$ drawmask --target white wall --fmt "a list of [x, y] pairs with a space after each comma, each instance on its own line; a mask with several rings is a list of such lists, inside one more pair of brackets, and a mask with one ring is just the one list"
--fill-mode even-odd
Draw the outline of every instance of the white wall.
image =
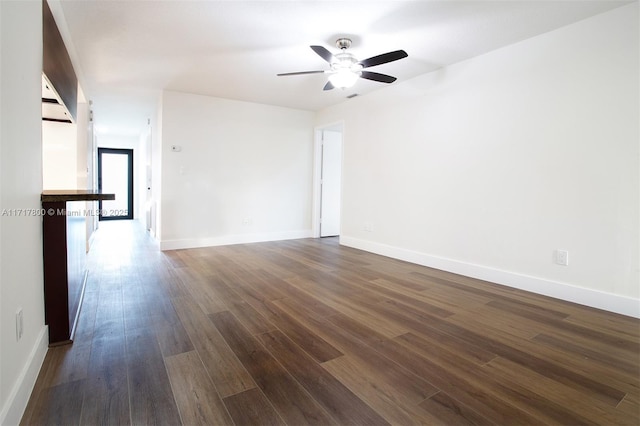
[[[79, 98], [77, 108], [77, 189], [94, 189], [94, 172], [95, 154], [96, 150], [94, 146], [95, 140], [93, 130], [93, 125], [91, 107], [84, 97], [83, 92], [79, 84]], [[86, 220], [86, 229], [87, 251], [89, 250], [93, 233], [97, 227], [97, 221], [98, 219], [96, 215], [87, 215]], [[86, 210], [94, 210], [98, 208], [98, 202], [86, 202]]]
[[[39, 209], [42, 184], [41, 98], [42, 50], [42, 2], [0, 2], [0, 209]], [[0, 424], [18, 424], [47, 349], [48, 337], [44, 319], [42, 248], [42, 225], [40, 216], [3, 216], [0, 222]], [[20, 341], [16, 341], [15, 314], [20, 307], [24, 312], [24, 334]]]
[[[313, 112], [304, 111], [181, 93], [164, 91], [161, 116], [162, 142], [161, 247], [165, 249], [304, 237], [311, 236], [311, 204], [313, 149]], [[181, 146], [181, 152], [171, 152], [171, 145]]]
[[92, 189], [92, 177], [90, 173], [93, 144], [92, 137], [93, 139], [92, 124], [90, 121], [90, 106], [83, 98], [81, 101], [80, 97], [85, 98], [79, 86], [79, 99], [77, 107], [77, 134], [76, 165], [76, 189]]
[[[638, 3], [633, 4], [393, 86], [317, 113], [316, 125], [345, 120], [342, 229], [341, 243], [433, 266], [640, 317], [639, 254], [639, 128]], [[559, 266], [553, 262], [554, 249], [569, 250], [569, 266]], [[373, 231], [363, 230], [368, 222]]]
[[148, 181], [147, 170], [151, 168], [152, 144], [152, 128], [149, 124], [143, 133], [139, 136], [139, 147], [135, 161], [138, 163], [139, 177], [136, 186], [138, 187], [139, 199], [138, 211], [140, 220], [148, 231], [150, 228], [150, 221], [148, 217], [149, 211], [151, 207], [151, 191], [147, 189], [151, 187], [151, 181]]
[[76, 124], [46, 121], [42, 121], [42, 128], [43, 160], [42, 162], [43, 176], [43, 189], [47, 190], [60, 189], [74, 189], [78, 188], [78, 133]]
[[150, 208], [151, 214], [151, 225], [150, 234], [159, 242], [162, 238], [161, 232], [162, 228], [161, 206], [162, 192], [162, 128], [163, 92], [158, 96], [157, 105], [157, 115], [151, 118], [151, 159], [150, 157], [152, 171]]

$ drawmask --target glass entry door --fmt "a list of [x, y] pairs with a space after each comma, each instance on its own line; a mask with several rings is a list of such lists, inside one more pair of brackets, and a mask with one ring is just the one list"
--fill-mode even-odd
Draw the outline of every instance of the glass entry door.
[[99, 201], [99, 220], [112, 220], [133, 219], [133, 149], [98, 148], [98, 189], [103, 193], [115, 193], [115, 200]]

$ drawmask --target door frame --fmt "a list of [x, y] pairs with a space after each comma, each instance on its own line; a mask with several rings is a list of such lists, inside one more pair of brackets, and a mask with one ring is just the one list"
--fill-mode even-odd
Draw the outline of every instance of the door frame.
[[127, 155], [128, 165], [127, 179], [128, 189], [128, 198], [127, 202], [128, 208], [128, 214], [125, 216], [102, 216], [102, 201], [99, 201], [99, 213], [98, 217], [100, 221], [105, 220], [130, 220], [134, 218], [134, 149], [114, 148], [106, 148], [98, 147], [98, 171], [97, 175], [98, 181], [98, 191], [102, 191], [102, 153]]
[[[344, 120], [338, 121], [315, 127], [314, 132], [314, 156], [313, 179], [312, 212], [312, 238], [320, 238], [321, 228], [321, 193], [322, 153], [322, 136], [324, 130], [335, 131], [340, 131], [342, 134], [342, 141], [343, 159], [344, 157], [344, 151], [345, 129]], [[343, 169], [344, 159], [341, 165], [341, 173], [344, 177]], [[342, 187], [340, 196], [342, 201]]]

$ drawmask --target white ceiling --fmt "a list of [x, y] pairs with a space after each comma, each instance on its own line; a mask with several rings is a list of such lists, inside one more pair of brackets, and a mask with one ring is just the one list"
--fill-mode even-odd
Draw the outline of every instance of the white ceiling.
[[155, 116], [158, 96], [165, 89], [308, 110], [317, 110], [342, 101], [353, 93], [364, 94], [386, 85], [361, 79], [352, 89], [323, 91], [326, 74], [278, 77], [276, 73], [327, 69], [328, 65], [308, 47], [313, 44], [322, 45], [333, 51], [336, 38], [347, 36], [354, 40], [350, 51], [359, 59], [403, 48], [409, 58], [370, 69], [398, 77], [399, 82], [581, 20], [628, 3], [629, 1], [538, 0], [534, 1], [396, 1], [267, 1], [157, 1], [49, 0], [88, 99], [92, 100], [98, 133], [123, 134], [140, 134], [147, 122], [147, 118]]

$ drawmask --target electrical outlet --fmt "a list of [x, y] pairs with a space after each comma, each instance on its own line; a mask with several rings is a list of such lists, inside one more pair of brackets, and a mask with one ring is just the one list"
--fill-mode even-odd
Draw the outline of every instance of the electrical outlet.
[[555, 263], [559, 265], [566, 266], [568, 265], [569, 257], [568, 251], [557, 249], [555, 253]]
[[16, 313], [16, 338], [18, 342], [21, 338], [23, 334], [24, 329], [23, 322], [23, 312], [22, 308], [19, 308]]

